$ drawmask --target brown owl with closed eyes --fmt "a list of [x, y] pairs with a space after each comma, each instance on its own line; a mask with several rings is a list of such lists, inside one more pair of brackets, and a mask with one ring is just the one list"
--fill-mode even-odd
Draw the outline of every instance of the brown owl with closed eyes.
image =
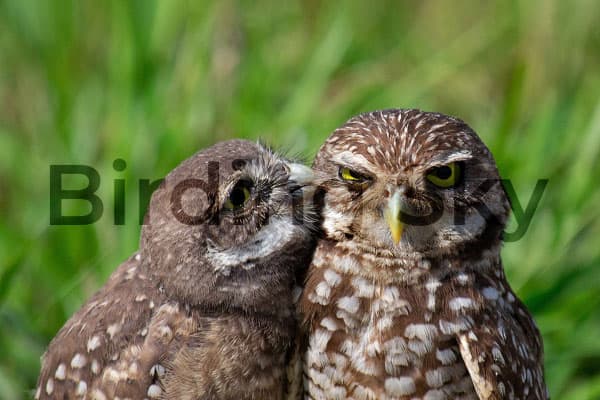
[[310, 195], [312, 174], [309, 168], [286, 160], [260, 145], [247, 141], [233, 140], [217, 144], [189, 158], [171, 172], [153, 195], [141, 234], [140, 249], [114, 272], [108, 281], [59, 331], [43, 357], [35, 399], [283, 399], [294, 392], [290, 363], [297, 329], [292, 293], [298, 277], [310, 261], [314, 242], [311, 228], [314, 218], [305, 197]]
[[507, 283], [500, 256], [502, 236], [510, 208], [492, 155], [473, 130], [461, 120], [440, 114], [413, 110], [387, 110], [357, 115], [335, 131], [321, 148], [314, 162], [315, 180], [323, 190], [322, 223], [324, 237], [319, 241], [300, 302], [300, 309], [308, 339], [304, 362], [306, 397], [312, 399], [412, 399], [435, 400], [466, 399], [547, 399], [542, 363], [542, 340], [532, 317]]

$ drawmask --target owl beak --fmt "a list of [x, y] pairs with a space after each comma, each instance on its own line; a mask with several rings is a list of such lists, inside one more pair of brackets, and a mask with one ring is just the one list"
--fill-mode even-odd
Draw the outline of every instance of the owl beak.
[[403, 224], [400, 219], [400, 215], [402, 206], [402, 202], [403, 190], [401, 189], [395, 191], [390, 197], [388, 201], [387, 206], [384, 211], [384, 215], [385, 219], [388, 224], [393, 241], [396, 245], [400, 242], [403, 230]]
[[287, 165], [290, 171], [289, 177], [289, 181], [290, 181], [301, 187], [308, 186], [312, 184], [314, 177], [312, 169], [304, 165], [297, 163], [293, 163], [289, 162]]

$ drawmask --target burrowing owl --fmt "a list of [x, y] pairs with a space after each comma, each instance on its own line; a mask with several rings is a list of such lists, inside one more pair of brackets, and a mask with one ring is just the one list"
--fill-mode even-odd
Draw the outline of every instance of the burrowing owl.
[[153, 195], [141, 236], [140, 250], [118, 268], [103, 287], [60, 330], [43, 357], [36, 398], [135, 399], [282, 399], [287, 389], [286, 365], [297, 329], [291, 294], [297, 273], [310, 262], [312, 237], [300, 197], [309, 193], [310, 169], [283, 159], [259, 145], [246, 141], [234, 140], [217, 144], [189, 158], [168, 175], [162, 185]]
[[318, 243], [299, 306], [308, 335], [308, 346], [304, 362], [305, 384], [309, 399], [547, 399], [547, 394], [543, 378], [541, 337], [530, 314], [506, 281], [500, 257], [502, 234], [509, 212], [509, 202], [501, 184], [493, 156], [474, 132], [461, 120], [443, 115], [415, 110], [388, 110], [360, 115], [351, 119], [333, 133], [320, 150], [314, 162], [316, 180], [323, 189], [323, 239]]

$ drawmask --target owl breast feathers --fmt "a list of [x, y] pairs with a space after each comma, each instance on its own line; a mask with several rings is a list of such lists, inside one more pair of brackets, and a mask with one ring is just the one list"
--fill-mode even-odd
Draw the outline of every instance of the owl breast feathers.
[[532, 317], [511, 289], [504, 275], [500, 257], [501, 236], [509, 213], [509, 202], [501, 184], [493, 157], [475, 133], [463, 121], [443, 115], [412, 110], [388, 110], [358, 115], [335, 131], [321, 148], [313, 164], [317, 185], [323, 191], [322, 224], [324, 236], [318, 243], [299, 306], [308, 340], [304, 360], [306, 398], [314, 399], [418, 399], [429, 400], [462, 399], [548, 399], [542, 368], [542, 342]]
[[280, 399], [294, 390], [288, 381], [288, 366], [294, 349], [294, 338], [297, 332], [292, 295], [297, 279], [308, 264], [314, 247], [310, 227], [314, 217], [300, 199], [311, 194], [311, 170], [283, 159], [264, 147], [247, 141], [235, 140], [221, 143], [198, 153], [173, 170], [153, 195], [142, 231], [140, 249], [114, 272], [106, 284], [69, 320], [52, 341], [43, 358], [36, 399], [207, 399]]

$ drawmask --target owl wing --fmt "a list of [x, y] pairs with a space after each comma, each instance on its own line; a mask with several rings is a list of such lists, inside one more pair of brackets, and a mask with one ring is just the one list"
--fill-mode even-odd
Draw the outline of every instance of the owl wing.
[[140, 266], [139, 256], [134, 256], [122, 264], [112, 275], [105, 286], [88, 301], [64, 326], [52, 341], [42, 359], [42, 367], [35, 399], [80, 398], [108, 399], [117, 397], [128, 398], [157, 397], [160, 393], [160, 386], [156, 383], [165, 370], [161, 364], [169, 350], [176, 345], [175, 332], [182, 333], [193, 329], [193, 323], [180, 313], [176, 304], [165, 303], [160, 294], [144, 274]]
[[456, 335], [461, 355], [468, 370], [479, 398], [483, 400], [495, 400], [512, 398], [544, 400], [549, 398], [543, 377], [543, 350], [539, 332], [532, 318], [522, 303], [511, 293], [512, 302], [488, 303], [474, 318], [473, 328]]

